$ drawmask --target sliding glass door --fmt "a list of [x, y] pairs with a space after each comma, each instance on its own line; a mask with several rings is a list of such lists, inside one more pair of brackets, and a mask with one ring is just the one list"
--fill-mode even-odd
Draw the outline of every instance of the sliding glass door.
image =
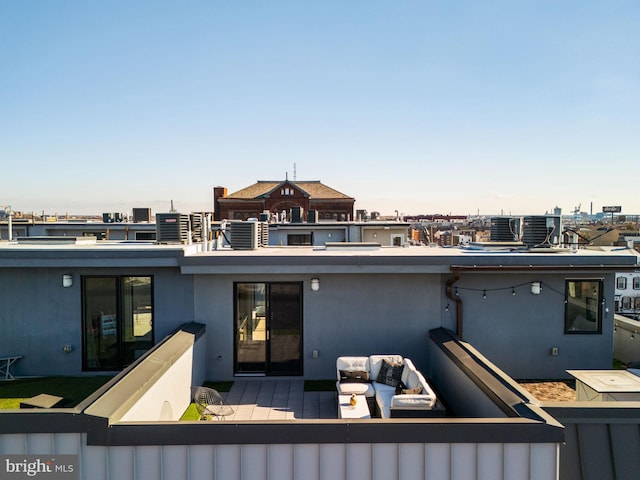
[[153, 324], [153, 299], [152, 276], [105, 276], [103, 277], [83, 277], [83, 370], [119, 370], [130, 364], [154, 345]]
[[236, 342], [235, 355], [235, 374], [302, 375], [302, 283], [237, 283], [234, 290], [235, 300], [235, 313], [234, 326]]

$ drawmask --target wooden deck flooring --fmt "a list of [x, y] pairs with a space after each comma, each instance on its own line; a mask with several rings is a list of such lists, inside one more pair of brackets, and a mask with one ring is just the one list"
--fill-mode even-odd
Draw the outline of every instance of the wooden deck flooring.
[[247, 380], [235, 380], [231, 390], [225, 394], [226, 401], [234, 410], [233, 414], [225, 417], [225, 421], [287, 420], [304, 419], [337, 419], [337, 397], [336, 392], [304, 392], [304, 380], [263, 380], [249, 379]]

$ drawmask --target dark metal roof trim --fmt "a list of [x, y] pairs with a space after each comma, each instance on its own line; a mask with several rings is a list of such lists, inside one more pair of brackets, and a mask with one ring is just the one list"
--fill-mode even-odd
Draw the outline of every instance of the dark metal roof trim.
[[430, 419], [339, 420], [296, 420], [285, 422], [249, 422], [245, 423], [219, 422], [200, 422], [150, 423], [138, 424], [126, 423], [114, 424], [107, 428], [89, 433], [87, 440], [89, 445], [123, 446], [128, 445], [221, 445], [244, 444], [298, 444], [375, 443], [555, 443], [563, 441], [562, 434], [551, 434], [549, 426], [543, 423], [525, 419], [477, 419], [434, 418]]

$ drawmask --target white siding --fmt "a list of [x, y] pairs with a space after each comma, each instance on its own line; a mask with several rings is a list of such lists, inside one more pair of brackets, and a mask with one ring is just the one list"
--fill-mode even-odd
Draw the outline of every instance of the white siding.
[[79, 454], [79, 478], [90, 480], [356, 480], [465, 480], [469, 479], [492, 480], [554, 480], [558, 479], [559, 449], [557, 444], [337, 444], [273, 445], [223, 445], [131, 446], [111, 447], [87, 446], [85, 434], [16, 434], [12, 435], [0, 435], [0, 454]]

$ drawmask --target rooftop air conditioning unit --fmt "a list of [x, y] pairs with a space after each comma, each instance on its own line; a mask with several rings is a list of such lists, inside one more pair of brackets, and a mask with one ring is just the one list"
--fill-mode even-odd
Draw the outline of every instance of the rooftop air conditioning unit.
[[516, 242], [520, 241], [521, 227], [521, 219], [518, 217], [495, 217], [490, 219], [490, 234], [491, 232], [490, 240], [493, 242]]
[[523, 231], [522, 240], [525, 245], [530, 248], [558, 246], [561, 238], [561, 217], [558, 215], [546, 215], [544, 216], [527, 216], [523, 218]]
[[151, 208], [132, 208], [133, 218], [133, 223], [147, 222], [151, 222]]
[[265, 247], [269, 246], [269, 224], [266, 222], [259, 222], [259, 224], [258, 229], [259, 227], [260, 246]]
[[301, 223], [303, 220], [304, 213], [304, 209], [299, 206], [295, 206], [291, 208], [291, 223]]
[[230, 225], [230, 241], [232, 249], [245, 250], [257, 249], [261, 246], [268, 246], [268, 224], [264, 222], [252, 221], [243, 222], [239, 221], [233, 221]]
[[189, 243], [190, 220], [190, 216], [186, 214], [174, 213], [158, 213], [156, 216], [156, 243]]
[[189, 215], [190, 224], [192, 235], [192, 241], [196, 242], [200, 242], [204, 241], [203, 222], [203, 218], [202, 214], [195, 214], [193, 213]]

